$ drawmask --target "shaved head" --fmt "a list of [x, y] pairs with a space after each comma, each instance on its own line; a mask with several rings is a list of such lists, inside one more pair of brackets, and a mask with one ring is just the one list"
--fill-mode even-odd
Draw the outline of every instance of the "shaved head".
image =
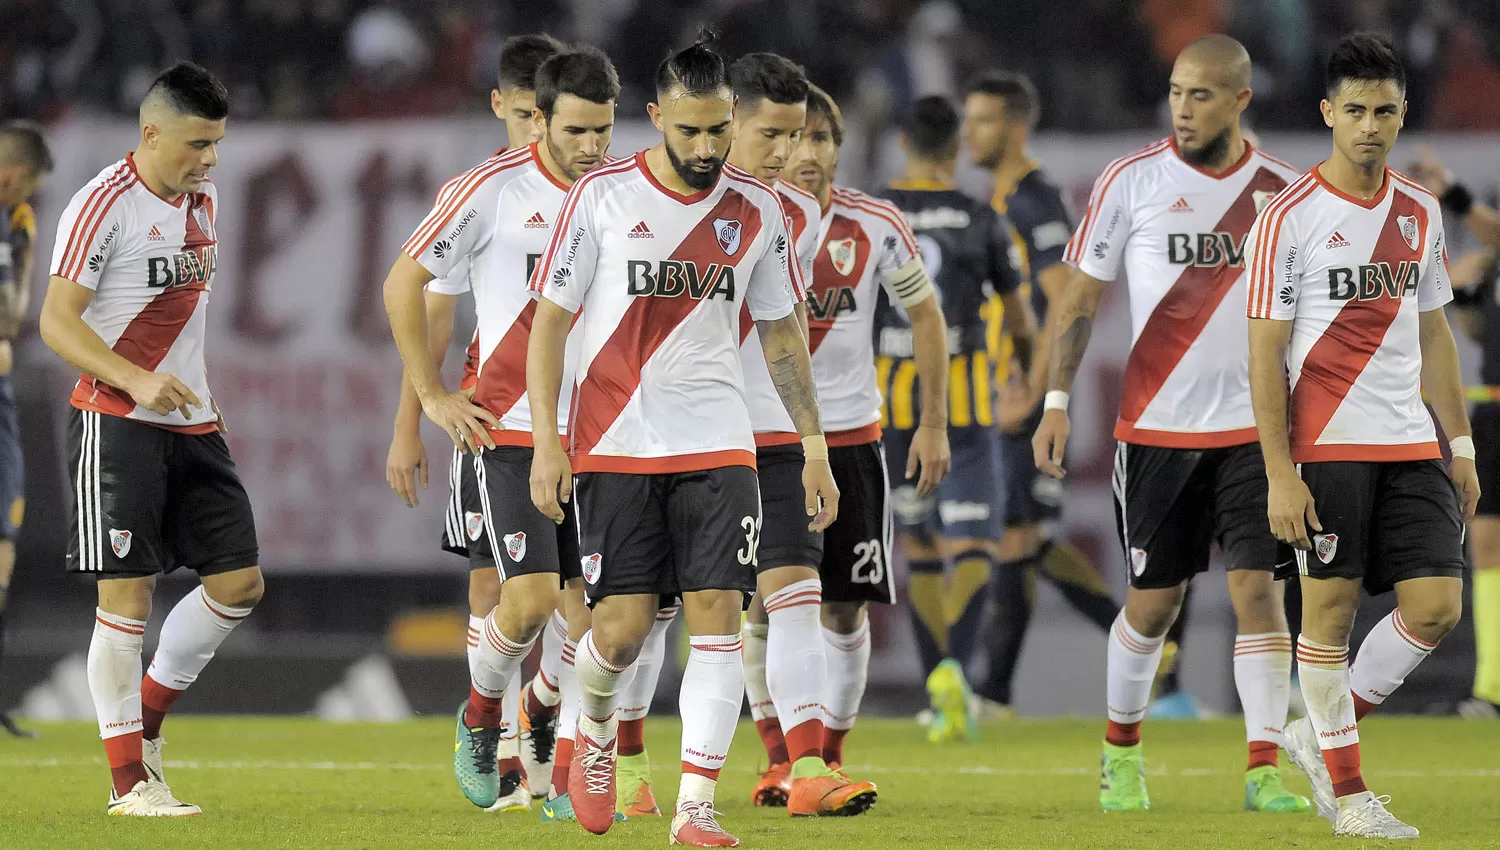
[[1210, 34], [1195, 39], [1182, 50], [1176, 60], [1178, 64], [1193, 64], [1206, 68], [1217, 69], [1220, 86], [1237, 91], [1250, 88], [1252, 65], [1248, 51], [1236, 40], [1223, 34]]

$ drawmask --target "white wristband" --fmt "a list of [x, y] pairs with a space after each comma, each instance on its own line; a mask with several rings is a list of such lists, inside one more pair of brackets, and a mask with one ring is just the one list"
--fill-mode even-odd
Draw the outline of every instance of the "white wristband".
[[1473, 440], [1471, 436], [1459, 436], [1450, 441], [1450, 445], [1452, 456], [1456, 458], [1463, 458], [1474, 460], [1476, 456], [1475, 448]]
[[1059, 390], [1052, 390], [1045, 393], [1043, 407], [1044, 410], [1059, 410], [1066, 411], [1067, 409], [1070, 397], [1068, 392]]

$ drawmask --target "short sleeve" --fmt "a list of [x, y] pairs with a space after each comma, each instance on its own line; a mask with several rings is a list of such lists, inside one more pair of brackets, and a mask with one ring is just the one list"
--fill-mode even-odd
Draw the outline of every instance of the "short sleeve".
[[430, 292], [455, 297], [460, 296], [470, 291], [471, 285], [470, 271], [472, 267], [473, 260], [469, 257], [463, 257], [445, 276], [435, 278], [426, 284], [425, 289]]
[[1043, 184], [1042, 188], [1023, 203], [1018, 203], [1009, 211], [1011, 220], [1026, 247], [1032, 270], [1043, 270], [1062, 263], [1072, 230], [1068, 213], [1060, 192], [1049, 184]]
[[49, 274], [67, 279], [91, 289], [96, 290], [113, 253], [118, 250], [123, 238], [122, 230], [124, 226], [123, 205], [118, 203], [119, 191], [90, 186], [76, 193], [60, 216]]
[[436, 278], [446, 278], [465, 260], [484, 247], [491, 235], [494, 210], [483, 208], [494, 200], [491, 194], [480, 190], [484, 177], [478, 177], [479, 183], [474, 183], [472, 171], [450, 181], [440, 190], [434, 205], [403, 246], [403, 250]]
[[541, 260], [536, 265], [529, 283], [529, 290], [571, 312], [578, 312], [595, 276], [601, 235], [591, 213], [598, 196], [594, 181], [580, 180], [570, 189], [564, 201], [560, 218]]
[[800, 233], [793, 228], [793, 234], [802, 287], [796, 294], [799, 301], [805, 301], [807, 288], [812, 285], [814, 268], [819, 247], [818, 238], [818, 220], [804, 221]]
[[992, 220], [986, 228], [987, 278], [996, 294], [1010, 294], [1021, 286], [1023, 276], [1019, 255], [1020, 251], [1016, 244], [1013, 223], [992, 210], [988, 210]]
[[[1067, 245], [1063, 260], [1097, 280], [1113, 281], [1118, 275], [1132, 226], [1129, 193], [1130, 179], [1117, 164], [1111, 164], [1095, 182], [1085, 215]], [[1033, 268], [1045, 268], [1037, 258], [1032, 258]]]
[[1249, 318], [1289, 320], [1295, 318], [1305, 253], [1299, 243], [1296, 216], [1285, 214], [1285, 210], [1273, 203], [1264, 209], [1253, 224], [1246, 251], [1250, 258], [1247, 314]]
[[1453, 300], [1454, 296], [1450, 278], [1446, 248], [1446, 239], [1442, 218], [1439, 214], [1430, 216], [1433, 232], [1430, 261], [1418, 285], [1418, 311], [1425, 312], [1441, 308]]
[[889, 225], [881, 239], [878, 249], [876, 269], [886, 278], [901, 270], [915, 260], [920, 260], [921, 252], [911, 228], [904, 215], [894, 205], [881, 201], [879, 217]]
[[772, 321], [783, 318], [791, 313], [805, 287], [802, 282], [802, 273], [791, 243], [791, 224], [778, 204], [776, 214], [767, 209], [764, 213], [766, 221], [765, 248], [752, 269], [746, 289], [745, 302], [752, 318], [758, 321]]

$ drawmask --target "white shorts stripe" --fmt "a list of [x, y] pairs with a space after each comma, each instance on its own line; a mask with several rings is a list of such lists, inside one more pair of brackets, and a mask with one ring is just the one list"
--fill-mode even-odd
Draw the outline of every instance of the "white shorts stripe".
[[1125, 442], [1117, 441], [1112, 482], [1112, 487], [1119, 510], [1121, 521], [1121, 534], [1123, 546], [1128, 563], [1130, 556], [1129, 525], [1126, 510], [1126, 484], [1127, 448]]
[[467, 546], [467, 540], [464, 534], [464, 519], [462, 513], [462, 487], [461, 474], [462, 452], [456, 446], [450, 459], [449, 478], [449, 501], [445, 515], [445, 530], [448, 546]]
[[484, 449], [474, 456], [473, 461], [485, 530], [491, 543], [496, 567], [503, 584], [507, 577], [505, 570], [505, 557], [500, 553], [505, 541], [496, 535], [487, 484], [487, 477], [483, 459]]
[[894, 527], [892, 507], [890, 480], [883, 446], [876, 444], [876, 454], [881, 467], [884, 492], [882, 503], [882, 532], [881, 543], [883, 551], [886, 592], [891, 604], [896, 604], [897, 596], [894, 581], [892, 555], [894, 548]]

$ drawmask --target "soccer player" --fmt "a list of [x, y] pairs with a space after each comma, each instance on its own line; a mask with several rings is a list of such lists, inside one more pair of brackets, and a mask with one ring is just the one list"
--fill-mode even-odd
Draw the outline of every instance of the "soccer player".
[[[1334, 138], [1331, 155], [1269, 203], [1255, 225], [1248, 301], [1252, 395], [1269, 484], [1268, 519], [1276, 538], [1293, 546], [1303, 597], [1303, 619], [1297, 647], [1300, 683], [1308, 714], [1287, 729], [1287, 752], [1312, 781], [1320, 813], [1332, 820], [1334, 835], [1397, 839], [1418, 837], [1418, 830], [1396, 819], [1366, 786], [1361, 773], [1358, 720], [1390, 696], [1458, 621], [1462, 605], [1464, 521], [1472, 517], [1480, 492], [1455, 343], [1443, 309], [1452, 298], [1440, 204], [1433, 194], [1386, 165], [1406, 113], [1404, 69], [1387, 37], [1359, 32], [1340, 41], [1327, 63], [1322, 115]], [[1398, 606], [1368, 633], [1351, 671], [1347, 645], [1362, 589], [1375, 596], [1395, 589]], [[1452, 464], [1445, 469], [1432, 420], [1423, 403], [1423, 390], [1452, 447]]]
[[[757, 805], [786, 806], [792, 816], [857, 814], [869, 809], [878, 794], [871, 782], [855, 783], [829, 769], [823, 758], [824, 731], [822, 697], [826, 665], [820, 622], [822, 535], [810, 530], [804, 516], [801, 474], [806, 461], [798, 435], [772, 380], [754, 324], [743, 309], [740, 327], [742, 364], [755, 443], [762, 512], [761, 536], [757, 552], [757, 593], [742, 630], [746, 690], [753, 719], [770, 755], [770, 765], [751, 795]], [[806, 120], [808, 85], [804, 70], [776, 54], [756, 53], [739, 58], [729, 70], [736, 101], [729, 164], [776, 188], [790, 223], [793, 245], [804, 285], [810, 282], [818, 245], [818, 223], [821, 216], [817, 198], [781, 179]], [[798, 303], [798, 321], [806, 322], [805, 304]]]
[[616, 805], [616, 706], [620, 682], [652, 627], [661, 594], [680, 594], [691, 644], [681, 697], [682, 775], [670, 841], [689, 846], [738, 846], [714, 819], [714, 788], [733, 734], [743, 689], [740, 618], [745, 595], [752, 590], [761, 522], [753, 434], [739, 355], [741, 307], [748, 303], [773, 380], [804, 442], [804, 511], [817, 531], [837, 515], [838, 496], [819, 417], [805, 338], [793, 309], [800, 278], [781, 201], [772, 189], [723, 161], [730, 144], [733, 100], [726, 67], [706, 34], [659, 65], [650, 117], [664, 135], [660, 145], [586, 175], [569, 193], [557, 228], [531, 283], [541, 296], [532, 328], [527, 385], [537, 431], [549, 427], [562, 382], [569, 325], [580, 342], [569, 456], [558, 443], [537, 444], [531, 476], [532, 498], [542, 511], [561, 523], [575, 495], [583, 573], [594, 626], [579, 645], [576, 666], [582, 702], [568, 791], [580, 825], [592, 833], [608, 831]]
[[[495, 208], [494, 185], [481, 183], [465, 196], [466, 185], [507, 149], [503, 148], [490, 159], [444, 183], [429, 217], [450, 215], [471, 222], [437, 262], [445, 273], [435, 278], [431, 269], [415, 263], [392, 269], [410, 276], [399, 280], [402, 285], [425, 284], [429, 344], [436, 364], [440, 367], [450, 339], [459, 296], [471, 290], [469, 269], [486, 255], [492, 237]], [[525, 691], [516, 680], [505, 698], [505, 728], [499, 750], [501, 791], [495, 810], [524, 807], [526, 779], [542, 794], [546, 790], [540, 779], [549, 773], [559, 697], [558, 680], [568, 625], [560, 609], [544, 634], [540, 669]], [[469, 566], [469, 616], [467, 655], [472, 675], [483, 636], [484, 619], [499, 601], [501, 581], [487, 533], [474, 465], [456, 445], [449, 466], [449, 492], [441, 548], [465, 558]], [[540, 138], [540, 130], [533, 117], [537, 71], [544, 61], [566, 49], [562, 43], [544, 33], [510, 37], [501, 45], [497, 88], [491, 91], [491, 110], [504, 122], [509, 148], [525, 147]], [[387, 482], [409, 507], [418, 504], [417, 484], [426, 489], [429, 463], [420, 434], [421, 405], [405, 372], [386, 467]], [[468, 347], [461, 390], [472, 391], [478, 381], [478, 337]], [[522, 723], [522, 703], [534, 707]], [[521, 759], [516, 754], [518, 732], [521, 736]]]
[[[907, 158], [904, 176], [882, 194], [902, 211], [921, 249], [923, 264], [932, 275], [947, 320], [948, 356], [949, 437], [953, 453], [953, 473], [941, 482], [934, 497], [919, 496], [910, 482], [893, 489], [893, 502], [899, 540], [912, 570], [908, 585], [915, 629], [935, 715], [927, 735], [932, 742], [973, 739], [975, 733], [963, 667], [980, 635], [977, 619], [954, 614], [983, 611], [983, 588], [1003, 533], [1001, 494], [994, 485], [1001, 471], [992, 388], [999, 336], [988, 333], [991, 302], [1000, 299], [1023, 363], [1029, 368], [1035, 321], [1031, 308], [1021, 289], [1021, 272], [1009, 222], [989, 206], [958, 191], [953, 183], [959, 149], [960, 115], [948, 98], [933, 96], [917, 99], [905, 120], [901, 138]], [[917, 429], [915, 339], [907, 313], [883, 296], [875, 310], [877, 370], [885, 402], [882, 414], [888, 463], [903, 464]], [[954, 563], [953, 582], [945, 587], [943, 560], [946, 554]]]
[[880, 439], [881, 394], [874, 363], [874, 318], [877, 292], [882, 289], [909, 315], [920, 394], [920, 415], [904, 464], [905, 480], [915, 479], [917, 496], [930, 497], [949, 470], [947, 378], [948, 362], [947, 329], [938, 299], [911, 229], [895, 204], [832, 182], [844, 136], [842, 117], [834, 101], [818, 87], [810, 86], [807, 122], [789, 168], [793, 183], [817, 197], [823, 211], [813, 283], [809, 289], [810, 349], [836, 477], [843, 497], [843, 511], [825, 535], [820, 571], [826, 664], [824, 760], [835, 769], [843, 763], [843, 742], [856, 721], [866, 685], [870, 652], [867, 602], [895, 603], [895, 587], [889, 558], [893, 532], [885, 458]]
[[[460, 443], [477, 439], [468, 417], [492, 425], [480, 440], [486, 447], [473, 462], [486, 532], [494, 542], [497, 573], [508, 589], [485, 619], [471, 674], [471, 693], [457, 720], [454, 771], [460, 787], [473, 804], [487, 808], [510, 796], [515, 808], [529, 807], [528, 777], [496, 772], [496, 747], [502, 730], [501, 697], [519, 673], [521, 662], [556, 608], [561, 579], [576, 582], [577, 536], [572, 523], [556, 526], [531, 504], [526, 485], [533, 451], [532, 412], [524, 395], [524, 354], [535, 306], [524, 283], [545, 248], [568, 188], [577, 178], [602, 164], [612, 131], [619, 81], [609, 59], [593, 48], [582, 48], [550, 57], [537, 71], [536, 109], [541, 114], [542, 140], [497, 156], [474, 170], [419, 226], [387, 279], [387, 302], [394, 332], [414, 389], [426, 413]], [[474, 392], [445, 392], [430, 346], [421, 338], [427, 327], [422, 290], [423, 278], [448, 274], [469, 255], [475, 257], [467, 273], [475, 295], [481, 367]], [[472, 248], [480, 239], [464, 235], [473, 228], [490, 229], [481, 254]], [[465, 203], [485, 212], [469, 217]]]
[[1101, 771], [1100, 804], [1106, 810], [1149, 809], [1140, 732], [1167, 630], [1176, 616], [1188, 581], [1208, 567], [1211, 544], [1217, 543], [1227, 563], [1227, 581], [1238, 624], [1233, 667], [1244, 714], [1249, 753], [1244, 807], [1258, 811], [1305, 811], [1311, 803], [1285, 790], [1276, 765], [1290, 693], [1291, 644], [1278, 586], [1272, 581], [1279, 550], [1260, 513], [1266, 498], [1265, 470], [1249, 399], [1246, 324], [1238, 315], [1244, 288], [1243, 246], [1259, 205], [1296, 178], [1296, 170], [1252, 147], [1241, 135], [1239, 116], [1250, 101], [1250, 59], [1238, 41], [1214, 34], [1191, 42], [1177, 57], [1170, 80], [1173, 135], [1109, 165], [1097, 180], [1084, 218], [1069, 244], [1065, 260], [1076, 267], [1053, 316], [1055, 333], [1045, 414], [1034, 438], [1035, 463], [1058, 479], [1069, 429], [1066, 398], [1086, 348], [1103, 288], [1125, 268], [1132, 315], [1132, 341], [1117, 424], [1114, 481], [1117, 523], [1130, 574], [1125, 606], [1108, 637], [1107, 724]]
[[[989, 649], [990, 663], [987, 678], [975, 684], [982, 716], [1012, 717], [1012, 684], [1032, 610], [1035, 574], [1050, 579], [1073, 607], [1107, 633], [1120, 609], [1094, 568], [1070, 543], [1055, 538], [1064, 498], [1064, 484], [1041, 473], [1032, 461], [1030, 439], [1041, 419], [1052, 328], [1047, 321], [1050, 303], [1061, 299], [1071, 272], [1062, 255], [1073, 228], [1063, 198], [1026, 146], [1041, 113], [1036, 88], [1025, 75], [997, 71], [980, 76], [969, 88], [964, 104], [963, 141], [975, 163], [993, 173], [995, 185], [991, 203], [1014, 227], [1023, 273], [1030, 281], [1030, 303], [1042, 330], [1030, 370], [1010, 368], [999, 398], [1000, 441], [1005, 498], [1004, 534], [998, 552], [999, 563], [991, 574], [990, 590], [997, 607]], [[961, 600], [954, 603], [955, 610], [965, 607]]]
[[[250, 615], [264, 588], [251, 505], [229, 453], [205, 370], [205, 316], [217, 261], [217, 189], [205, 176], [216, 163], [229, 109], [227, 90], [210, 73], [191, 63], [179, 63], [161, 73], [148, 88], [139, 109], [140, 137], [135, 150], [101, 172], [72, 197], [61, 217], [39, 328], [46, 345], [82, 373], [70, 400], [70, 474], [74, 498], [67, 569], [97, 579], [98, 604], [86, 669], [112, 777], [108, 814], [132, 816], [197, 816], [200, 807], [179, 801], [164, 781], [161, 724], [176, 699], [192, 684], [233, 629]], [[162, 627], [155, 655], [143, 680], [140, 654], [157, 576], [183, 565], [197, 572], [202, 583], [173, 607]]]
[[[24, 516], [24, 473], [18, 414], [10, 381], [13, 359], [11, 340], [18, 332], [27, 312], [30, 278], [34, 262], [35, 214], [28, 201], [52, 168], [52, 158], [40, 128], [20, 121], [0, 125], [0, 664], [3, 664], [4, 616], [16, 556], [15, 541]], [[15, 737], [35, 737], [35, 733], [19, 728], [8, 714], [0, 710], [0, 727]]]

